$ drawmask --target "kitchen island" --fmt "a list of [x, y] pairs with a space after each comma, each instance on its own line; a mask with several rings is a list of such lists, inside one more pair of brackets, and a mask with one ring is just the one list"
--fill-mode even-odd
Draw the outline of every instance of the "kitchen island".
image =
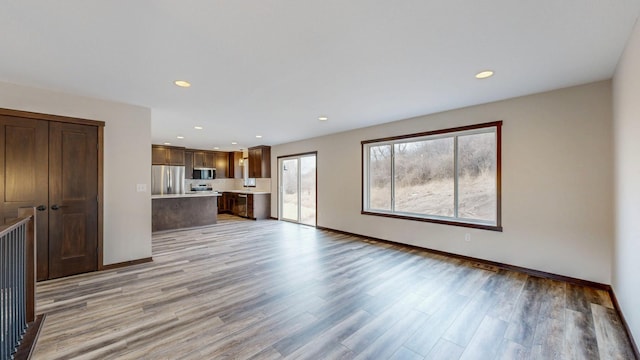
[[217, 192], [201, 191], [203, 192], [197, 192], [182, 194], [152, 195], [152, 232], [196, 227], [216, 224], [218, 211], [218, 198], [221, 194]]

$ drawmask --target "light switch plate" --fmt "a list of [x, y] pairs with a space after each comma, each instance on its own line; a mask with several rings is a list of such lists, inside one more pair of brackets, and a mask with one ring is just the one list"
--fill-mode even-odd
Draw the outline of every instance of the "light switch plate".
[[136, 188], [137, 192], [146, 192], [146, 184], [137, 184]]

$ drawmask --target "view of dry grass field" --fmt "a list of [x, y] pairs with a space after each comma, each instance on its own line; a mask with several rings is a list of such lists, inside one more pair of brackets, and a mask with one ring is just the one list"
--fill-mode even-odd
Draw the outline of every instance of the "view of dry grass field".
[[373, 145], [369, 147], [368, 209], [410, 214], [421, 216], [453, 217], [491, 222], [496, 221], [497, 193], [496, 169], [497, 165], [495, 132], [483, 132], [464, 135], [459, 135], [388, 144]]

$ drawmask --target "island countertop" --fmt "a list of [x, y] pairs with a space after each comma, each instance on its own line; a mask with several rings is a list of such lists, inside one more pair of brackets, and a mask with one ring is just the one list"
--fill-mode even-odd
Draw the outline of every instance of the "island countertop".
[[160, 199], [179, 198], [198, 197], [202, 197], [221, 196], [222, 194], [218, 192], [212, 191], [200, 191], [198, 192], [189, 192], [182, 194], [171, 194], [153, 195], [152, 194], [151, 199]]
[[244, 194], [254, 194], [259, 195], [270, 194], [270, 192], [261, 191], [245, 190], [221, 190], [222, 192], [226, 192]]

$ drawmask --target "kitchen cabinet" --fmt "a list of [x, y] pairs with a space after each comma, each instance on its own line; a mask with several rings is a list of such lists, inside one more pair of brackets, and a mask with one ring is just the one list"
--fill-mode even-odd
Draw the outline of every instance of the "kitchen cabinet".
[[193, 158], [194, 152], [192, 151], [185, 150], [184, 155], [185, 153], [185, 178], [188, 179], [193, 179]]
[[247, 195], [234, 193], [231, 198], [231, 202], [232, 214], [236, 215], [237, 216], [245, 217], [246, 200], [246, 196]]
[[227, 154], [228, 160], [228, 166], [227, 177], [230, 178], [240, 179], [243, 178], [242, 167], [242, 162], [243, 156], [242, 152], [230, 152]]
[[226, 192], [224, 193], [225, 199], [225, 204], [226, 208], [225, 208], [227, 213], [239, 216], [240, 214], [240, 210], [238, 202], [238, 195], [240, 194], [234, 193]]
[[270, 147], [262, 145], [263, 146], [252, 147], [248, 149], [249, 160], [248, 169], [248, 178], [270, 178], [271, 172], [271, 168]]
[[184, 148], [164, 146], [156, 145], [152, 145], [152, 165], [162, 165], [185, 166], [185, 150]]
[[[228, 192], [224, 192], [220, 198], [218, 205], [218, 213], [230, 213], [237, 216], [240, 216], [255, 220], [262, 219], [268, 219], [270, 216], [270, 194], [259, 194], [243, 193], [243, 194]], [[239, 201], [239, 197], [246, 197], [246, 201]], [[245, 216], [243, 203], [246, 204], [246, 214]]]
[[230, 174], [230, 165], [229, 161], [231, 152], [211, 151], [192, 149], [188, 149], [185, 153], [186, 171], [190, 179], [194, 168], [212, 168], [216, 169], [216, 178], [220, 179], [232, 177]]
[[216, 177], [217, 178], [226, 178], [228, 177], [229, 159], [229, 153], [225, 152], [214, 152], [215, 159]]
[[221, 196], [218, 197], [218, 212], [221, 213], [232, 213], [233, 206], [232, 202], [234, 202], [233, 199], [233, 195], [238, 195], [236, 194], [231, 193], [227, 192], [223, 192]]
[[215, 153], [208, 151], [194, 151], [193, 162], [193, 168], [215, 168]]
[[229, 178], [242, 179], [243, 177], [243, 152], [229, 152]]

